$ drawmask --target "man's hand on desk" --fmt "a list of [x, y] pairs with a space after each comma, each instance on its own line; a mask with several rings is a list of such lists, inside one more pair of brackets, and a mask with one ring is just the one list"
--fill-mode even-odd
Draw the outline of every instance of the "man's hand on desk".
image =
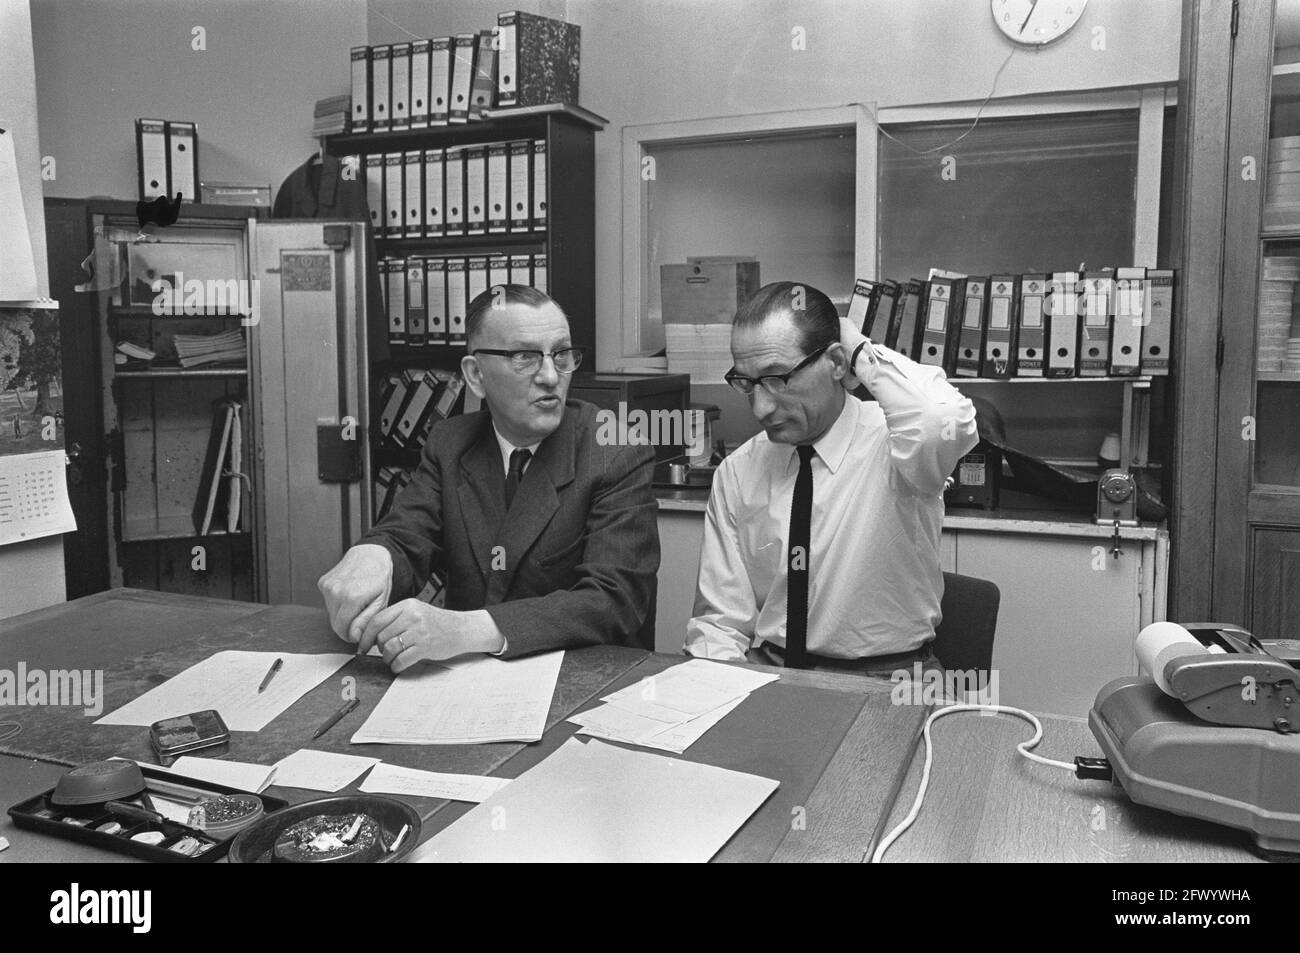
[[406, 599], [373, 615], [363, 629], [358, 647], [358, 652], [367, 653], [372, 645], [380, 646], [383, 657], [395, 674], [422, 660], [438, 661], [468, 653], [497, 654], [505, 648], [505, 639], [486, 610], [460, 611], [448, 610], [413, 599]]
[[[861, 343], [868, 340], [866, 336], [862, 334], [860, 329], [846, 318], [840, 317], [840, 343], [844, 349], [846, 362], [852, 359], [855, 351]], [[860, 382], [854, 372], [854, 368], [851, 366], [841, 381], [842, 387], [851, 392], [857, 388]]]
[[357, 643], [366, 626], [376, 614], [386, 606], [391, 592], [393, 566], [391, 554], [385, 547], [373, 544], [359, 544], [350, 548], [339, 562], [318, 580], [318, 587], [324, 598], [331, 626], [337, 635], [350, 642]]

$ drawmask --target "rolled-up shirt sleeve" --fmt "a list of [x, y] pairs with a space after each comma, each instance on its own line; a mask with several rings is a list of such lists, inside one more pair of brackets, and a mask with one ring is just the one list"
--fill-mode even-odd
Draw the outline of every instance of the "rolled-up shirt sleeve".
[[696, 599], [692, 617], [687, 626], [685, 652], [694, 656], [718, 660], [744, 660], [756, 627], [758, 612], [755, 595], [744, 561], [736, 529], [735, 511], [731, 501], [736, 495], [734, 468], [725, 463], [718, 469], [707, 506]]
[[947, 381], [942, 368], [918, 364], [900, 353], [868, 340], [861, 349], [853, 372], [875, 397], [886, 419], [892, 463], [901, 477], [918, 492], [926, 494], [942, 493], [947, 478], [961, 458], [978, 444], [975, 408], [971, 402]]

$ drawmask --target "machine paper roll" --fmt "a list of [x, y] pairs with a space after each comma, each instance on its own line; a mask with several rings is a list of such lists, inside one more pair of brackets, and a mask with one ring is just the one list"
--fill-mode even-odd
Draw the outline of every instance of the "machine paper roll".
[[1175, 695], [1165, 680], [1164, 669], [1171, 660], [1186, 656], [1213, 654], [1223, 654], [1224, 650], [1217, 646], [1206, 647], [1185, 628], [1173, 622], [1163, 621], [1150, 624], [1139, 633], [1135, 645], [1135, 649], [1141, 672], [1150, 675], [1165, 694]]

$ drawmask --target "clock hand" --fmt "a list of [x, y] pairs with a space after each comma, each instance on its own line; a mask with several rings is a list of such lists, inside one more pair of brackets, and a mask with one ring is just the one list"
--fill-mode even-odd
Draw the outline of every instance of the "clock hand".
[[1032, 16], [1038, 0], [1030, 0], [1030, 10], [1028, 15], [1027, 15], [1020, 28], [1019, 33], [1023, 33], [1025, 27]]

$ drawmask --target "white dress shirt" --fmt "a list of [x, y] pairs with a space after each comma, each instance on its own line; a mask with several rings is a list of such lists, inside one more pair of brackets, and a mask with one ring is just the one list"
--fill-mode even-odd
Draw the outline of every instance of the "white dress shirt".
[[493, 423], [493, 429], [503, 460], [503, 472], [508, 476], [510, 457], [515, 450], [527, 450], [531, 455], [525, 462], [521, 475], [527, 468], [540, 445], [540, 441], [529, 446], [517, 447], [507, 441]]
[[[853, 370], [877, 400], [865, 403], [847, 394], [839, 418], [814, 445], [807, 649], [812, 654], [849, 659], [915, 650], [932, 638], [939, 619], [942, 582], [939, 554], [945, 479], [977, 442], [974, 405], [947, 382], [941, 368], [920, 365], [892, 350], [868, 341]], [[687, 625], [686, 650], [694, 656], [725, 660], [744, 659], [747, 649], [768, 641], [784, 647], [787, 609], [787, 539], [794, 484], [799, 465], [795, 446], [774, 443], [762, 432], [724, 459], [716, 472], [708, 505], [694, 618]]]

